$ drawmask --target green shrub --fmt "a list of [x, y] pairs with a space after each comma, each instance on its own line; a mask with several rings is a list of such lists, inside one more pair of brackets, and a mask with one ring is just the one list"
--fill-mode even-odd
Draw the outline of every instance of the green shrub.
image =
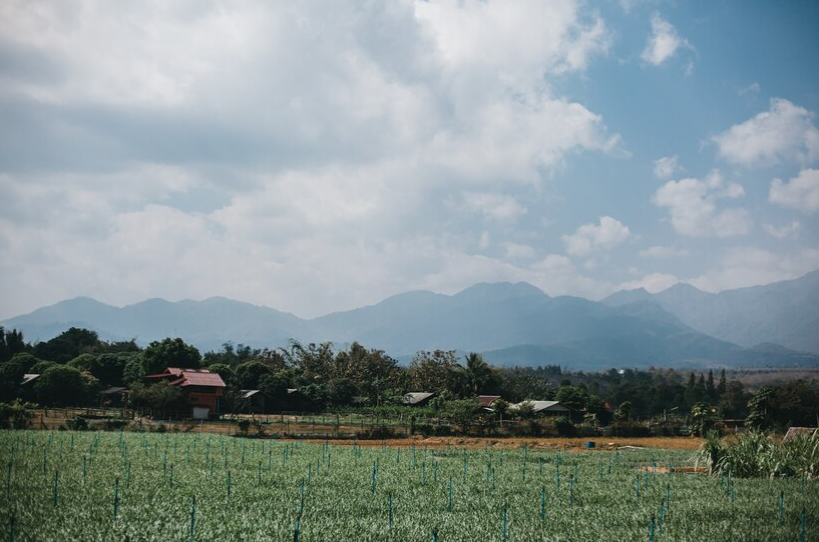
[[570, 419], [566, 416], [560, 416], [555, 419], [554, 425], [557, 431], [559, 436], [574, 436], [575, 432], [575, 428]]
[[29, 427], [34, 414], [33, 409], [37, 406], [30, 403], [24, 403], [17, 400], [12, 404], [0, 403], [0, 428], [7, 429], [11, 428], [16, 429], [25, 429]]
[[66, 421], [66, 425], [68, 429], [76, 431], [84, 431], [89, 429], [88, 421], [84, 418], [79, 416], [75, 416], [75, 417]]
[[246, 419], [240, 419], [237, 423], [237, 424], [240, 434], [245, 435], [248, 433], [249, 428], [251, 424], [250, 420]]

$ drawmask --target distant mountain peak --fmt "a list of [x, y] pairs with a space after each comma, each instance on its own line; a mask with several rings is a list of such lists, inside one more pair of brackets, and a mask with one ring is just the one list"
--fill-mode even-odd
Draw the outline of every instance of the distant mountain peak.
[[462, 298], [492, 300], [498, 300], [522, 297], [539, 296], [547, 296], [544, 292], [538, 288], [526, 282], [520, 282], [514, 283], [506, 282], [488, 283], [484, 282], [473, 285], [459, 292], [452, 297], [457, 298]]
[[174, 303], [163, 298], [155, 297], [153, 298], [149, 298], [126, 306], [125, 308], [143, 306], [141, 307], [150, 306], [162, 306], [173, 305]]
[[683, 282], [678, 282], [663, 291], [664, 292], [672, 291], [677, 292], [690, 292], [707, 293], [697, 288], [689, 283]]
[[652, 300], [653, 296], [644, 288], [640, 287], [640, 288], [628, 290], [621, 290], [614, 293], [602, 300], [603, 303], [612, 306], [618, 306], [633, 303], [639, 301], [645, 301]]
[[79, 296], [74, 298], [61, 301], [51, 306], [63, 306], [67, 305], [80, 306], [107, 307], [113, 307], [105, 303], [99, 301], [91, 297], [87, 296]]
[[259, 348], [283, 346], [292, 338], [304, 342], [331, 341], [340, 346], [356, 341], [367, 347], [381, 349], [394, 356], [409, 356], [420, 350], [437, 349], [484, 352], [496, 351], [497, 362], [596, 367], [629, 364], [675, 365], [688, 362], [699, 363], [787, 365], [817, 363], [819, 350], [819, 273], [813, 272], [799, 279], [752, 288], [722, 291], [719, 295], [701, 291], [683, 282], [655, 295], [642, 288], [614, 293], [601, 303], [571, 296], [550, 297], [532, 284], [504, 282], [476, 284], [451, 296], [423, 290], [403, 293], [368, 306], [306, 320], [262, 306], [221, 297], [173, 302], [155, 298], [119, 308], [85, 297], [68, 300], [1, 322], [5, 328], [22, 330], [27, 340], [47, 340], [73, 326], [95, 330], [103, 340], [121, 340], [139, 336], [141, 344], [167, 337], [179, 337], [201, 349], [217, 349], [227, 341]]

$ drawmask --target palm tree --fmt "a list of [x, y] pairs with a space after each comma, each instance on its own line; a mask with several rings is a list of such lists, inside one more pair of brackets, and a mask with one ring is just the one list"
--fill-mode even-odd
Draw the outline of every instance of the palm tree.
[[465, 356], [466, 364], [464, 371], [466, 377], [468, 389], [476, 395], [481, 391], [491, 378], [492, 374], [492, 367], [482, 359], [481, 354], [472, 352]]

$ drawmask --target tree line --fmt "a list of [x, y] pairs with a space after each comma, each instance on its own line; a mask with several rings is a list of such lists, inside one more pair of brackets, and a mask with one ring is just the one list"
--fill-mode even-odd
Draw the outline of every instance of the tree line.
[[[166, 367], [206, 368], [221, 375], [227, 386], [225, 396], [227, 411], [237, 411], [242, 407], [240, 390], [259, 389], [271, 400], [273, 410], [284, 407], [288, 389], [298, 389], [317, 409], [398, 408], [405, 393], [415, 391], [435, 392], [432, 410], [461, 401], [467, 411], [477, 411], [474, 399], [478, 394], [502, 396], [497, 410], [504, 412], [509, 404], [529, 400], [555, 400], [573, 409], [584, 420], [599, 426], [630, 419], [690, 422], [702, 432], [721, 419], [744, 420], [757, 427], [785, 427], [789, 425], [815, 425], [819, 393], [815, 385], [800, 379], [750, 392], [740, 381], [727, 378], [725, 371], [685, 372], [672, 369], [612, 369], [600, 372], [569, 371], [554, 363], [537, 367], [494, 367], [475, 352], [461, 357], [451, 350], [418, 351], [406, 367], [381, 350], [369, 349], [356, 342], [337, 350], [332, 343], [306, 344], [292, 340], [285, 347], [258, 349], [226, 342], [220, 350], [203, 353], [179, 338], [166, 338], [142, 348], [134, 341], [103, 341], [95, 331], [73, 327], [46, 342], [26, 343], [21, 331], [0, 329], [0, 403], [23, 399], [47, 406], [89, 406], [99, 404], [99, 391], [114, 386], [129, 387], [131, 406], [148, 406], [162, 410], [185, 410], [185, 402], [180, 390], [163, 382], [151, 383], [142, 377], [163, 372]], [[22, 385], [24, 374], [40, 374], [32, 385]]]

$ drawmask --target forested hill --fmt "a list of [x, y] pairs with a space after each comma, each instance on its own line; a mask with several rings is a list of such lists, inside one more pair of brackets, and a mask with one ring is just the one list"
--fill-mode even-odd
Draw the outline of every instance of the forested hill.
[[[203, 350], [218, 350], [225, 341], [259, 348], [285, 346], [291, 337], [304, 342], [331, 341], [341, 346], [356, 341], [370, 348], [382, 349], [392, 356], [403, 360], [418, 351], [435, 349], [484, 352], [488, 361], [498, 365], [539, 365], [554, 364], [581, 369], [607, 368], [613, 366], [766, 366], [819, 364], [819, 356], [795, 351], [776, 344], [737, 343], [712, 336], [686, 322], [694, 312], [672, 311], [657, 300], [663, 296], [637, 292], [616, 295], [602, 303], [569, 296], [551, 297], [527, 283], [478, 284], [452, 296], [422, 291], [401, 294], [370, 306], [307, 320], [277, 310], [222, 298], [174, 302], [154, 299], [120, 308], [86, 298], [71, 299], [0, 323], [7, 329], [22, 330], [27, 341], [47, 340], [72, 326], [95, 330], [103, 340], [126, 340], [134, 338], [141, 344], [167, 337], [179, 337]], [[738, 301], [734, 304], [738, 319], [746, 317]], [[775, 284], [765, 288], [784, 288]]]

